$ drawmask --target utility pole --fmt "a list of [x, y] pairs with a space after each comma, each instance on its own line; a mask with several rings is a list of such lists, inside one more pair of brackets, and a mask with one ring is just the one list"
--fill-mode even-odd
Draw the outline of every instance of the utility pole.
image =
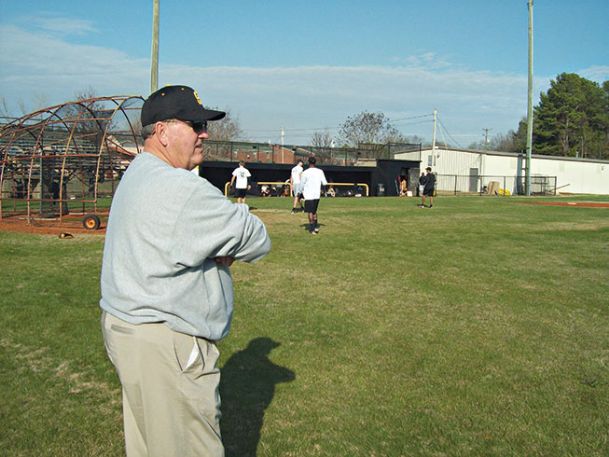
[[284, 163], [284, 144], [285, 132], [283, 126], [281, 129], [281, 163]]
[[159, 4], [160, 0], [153, 0], [153, 22], [151, 60], [151, 80], [150, 89], [151, 93], [156, 91], [158, 88], [158, 67], [159, 45]]
[[432, 154], [436, 153], [435, 152], [436, 146], [436, 138], [437, 118], [437, 111], [438, 110], [434, 109], [433, 114], [433, 124], [432, 143]]
[[528, 26], [528, 94], [527, 117], [527, 130], [526, 153], [526, 165], [525, 169], [526, 177], [525, 192], [527, 196], [531, 196], [531, 166], [532, 146], [533, 124], [533, 0], [528, 0], [528, 15], [529, 19]]
[[481, 129], [485, 132], [484, 138], [484, 145], [485, 149], [488, 149], [488, 142], [489, 144], [488, 137], [488, 132], [492, 129], [486, 128]]

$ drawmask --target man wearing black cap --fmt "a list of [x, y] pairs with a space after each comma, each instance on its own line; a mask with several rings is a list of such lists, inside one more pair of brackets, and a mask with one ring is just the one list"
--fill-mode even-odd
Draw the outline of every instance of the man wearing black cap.
[[220, 402], [218, 391], [220, 375], [216, 364], [219, 354], [215, 343], [228, 334], [233, 308], [233, 287], [229, 268], [235, 259], [252, 263], [270, 252], [271, 243], [263, 223], [249, 212], [246, 206], [233, 204], [206, 180], [188, 172], [203, 161], [203, 141], [208, 138], [207, 122], [221, 119], [225, 113], [204, 108], [196, 92], [187, 86], [169, 86], [152, 93], [143, 105], [141, 116], [144, 151], [133, 160], [123, 177], [113, 199], [107, 228], [101, 278], [102, 329], [107, 352], [118, 373], [123, 389], [123, 411], [127, 457], [224, 456], [219, 426]]

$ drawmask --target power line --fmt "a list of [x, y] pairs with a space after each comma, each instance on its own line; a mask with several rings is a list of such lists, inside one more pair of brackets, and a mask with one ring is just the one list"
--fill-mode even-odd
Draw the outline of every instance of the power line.
[[400, 123], [403, 126], [414, 125], [423, 124], [427, 124], [433, 122], [433, 119], [429, 119], [427, 120], [423, 120], [414, 122]]
[[[283, 130], [286, 132], [306, 132], [310, 131], [313, 132], [323, 130], [337, 130], [337, 128], [325, 127], [319, 127], [317, 128], [284, 128]], [[276, 132], [282, 129], [255, 129], [252, 131], [255, 131], [259, 133], [264, 132]]]
[[[264, 140], [261, 142], [273, 142], [278, 143], [281, 129], [251, 129], [245, 131], [254, 135], [247, 135], [249, 140]], [[319, 131], [328, 131], [334, 134], [338, 133], [339, 127], [326, 127], [308, 128], [283, 128], [285, 133], [292, 133], [292, 137], [303, 138], [307, 133], [311, 133]], [[433, 121], [433, 114], [410, 116], [393, 120], [392, 123], [400, 122], [402, 127], [408, 125], [413, 125], [429, 123]], [[463, 147], [447, 129], [443, 123], [438, 117], [437, 121], [442, 131], [441, 131], [444, 141], [447, 147], [446, 137], [457, 147], [463, 149]], [[488, 133], [491, 129], [482, 129]], [[414, 122], [403, 122], [412, 120]]]
[[395, 119], [390, 119], [393, 123], [405, 120], [416, 119], [429, 117], [433, 117], [433, 114], [427, 114], [423, 115], [420, 115], [407, 117]]
[[[247, 135], [250, 140], [264, 140], [264, 142], [273, 141], [277, 140], [280, 136], [281, 129], [250, 129], [245, 132], [252, 132], [253, 136]], [[399, 122], [401, 127], [409, 125], [413, 125], [429, 123], [433, 121], [433, 114], [425, 114], [393, 119], [389, 120], [394, 124]], [[312, 133], [320, 131], [327, 131], [336, 134], [341, 127], [327, 127], [307, 128], [282, 128], [285, 133], [291, 133], [293, 137], [302, 137], [308, 133]], [[456, 147], [464, 148], [447, 129], [443, 122], [438, 118], [438, 124], [442, 130], [442, 137], [446, 136]], [[483, 129], [488, 133], [489, 129]], [[411, 122], [404, 122], [406, 121], [413, 121]]]
[[[338, 131], [340, 128], [340, 124], [339, 126], [331, 127], [328, 126], [311, 128], [284, 128], [283, 130], [286, 132], [305, 132], [328, 131]], [[393, 123], [401, 122], [407, 120], [420, 119], [427, 118], [433, 116], [432, 114], [427, 114], [423, 115], [418, 115], [395, 119], [389, 119]], [[249, 130], [258, 133], [263, 133], [267, 132], [272, 133], [279, 131], [281, 129], [256, 129], [254, 130]], [[405, 125], [425, 123], [430, 121], [425, 120], [415, 122], [407, 123]]]
[[464, 148], [454, 139], [454, 138], [448, 131], [439, 118], [438, 121], [438, 122], [440, 126], [452, 142], [457, 146], [462, 149]]

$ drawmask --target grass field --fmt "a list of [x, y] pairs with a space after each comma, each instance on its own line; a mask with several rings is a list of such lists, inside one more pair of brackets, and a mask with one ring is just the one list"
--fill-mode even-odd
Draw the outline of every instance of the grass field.
[[[609, 456], [609, 209], [536, 206], [527, 198], [440, 197], [432, 210], [417, 209], [415, 199], [381, 198], [359, 199], [323, 199], [320, 205], [321, 234], [316, 237], [304, 232], [305, 215], [289, 215], [290, 201], [280, 198], [248, 200], [268, 226], [273, 242], [273, 253], [255, 265], [235, 264], [236, 311], [231, 335], [221, 343], [223, 374], [223, 431], [228, 457], [265, 456]], [[104, 351], [99, 326], [99, 278], [103, 237], [82, 235], [71, 239], [0, 232], [0, 396], [0, 453], [4, 456], [121, 456], [123, 445], [119, 383]]]

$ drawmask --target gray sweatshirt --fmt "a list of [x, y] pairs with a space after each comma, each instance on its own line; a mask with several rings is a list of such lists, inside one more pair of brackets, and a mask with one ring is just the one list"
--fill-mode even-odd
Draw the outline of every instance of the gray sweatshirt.
[[101, 309], [132, 324], [163, 322], [176, 331], [217, 341], [226, 336], [229, 330], [233, 309], [233, 286], [229, 268], [216, 265], [213, 257], [230, 256], [249, 263], [258, 260], [270, 251], [271, 243], [263, 223], [255, 216], [249, 213], [247, 206], [232, 203], [216, 188], [206, 180], [186, 170], [174, 168], [150, 153], [143, 152], [133, 160], [123, 177], [113, 199], [106, 233], [101, 278]]

